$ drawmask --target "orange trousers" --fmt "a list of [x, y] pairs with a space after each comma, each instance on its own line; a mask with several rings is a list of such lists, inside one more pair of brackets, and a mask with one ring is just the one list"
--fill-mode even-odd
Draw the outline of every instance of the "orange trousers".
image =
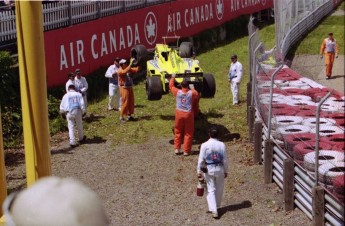
[[182, 135], [184, 132], [184, 152], [188, 153], [191, 152], [193, 135], [194, 133], [194, 115], [193, 111], [191, 112], [184, 112], [177, 110], [176, 109], [175, 115], [174, 136], [174, 147], [175, 149], [179, 149], [181, 148], [182, 140]]
[[334, 53], [325, 53], [325, 57], [326, 71], [326, 75], [327, 77], [331, 77], [332, 73], [333, 63], [334, 63], [335, 55]]
[[120, 92], [122, 101], [121, 110], [121, 116], [124, 116], [134, 114], [134, 95], [132, 87], [120, 87]]

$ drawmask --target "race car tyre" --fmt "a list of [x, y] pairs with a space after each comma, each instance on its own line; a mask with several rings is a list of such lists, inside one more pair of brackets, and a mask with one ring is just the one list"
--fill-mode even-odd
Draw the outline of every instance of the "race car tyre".
[[[344, 154], [340, 152], [336, 151], [328, 150], [320, 150], [318, 159], [319, 165], [320, 166], [327, 163], [332, 163], [344, 161]], [[304, 156], [304, 166], [306, 170], [311, 171], [315, 171], [316, 157], [316, 152], [314, 151], [309, 153]]]
[[214, 77], [212, 74], [204, 74], [203, 79], [203, 86], [202, 91], [201, 93], [202, 97], [206, 98], [210, 98], [214, 97], [216, 90], [216, 85]]
[[148, 55], [149, 55], [147, 50], [145, 46], [143, 45], [135, 45], [131, 50], [131, 57], [135, 59], [135, 61], [136, 61], [134, 66], [140, 65], [144, 65], [148, 59]]
[[[315, 151], [315, 142], [311, 141], [307, 142], [305, 142], [298, 144], [295, 145], [293, 149], [293, 153], [292, 154], [294, 159], [297, 160], [303, 161], [304, 160], [304, 156], [309, 153]], [[331, 150], [332, 146], [332, 145], [329, 144], [324, 142], [319, 142], [319, 150]]]
[[333, 190], [334, 188], [333, 192], [337, 194], [343, 195], [344, 197], [345, 193], [345, 188], [344, 190], [345, 184], [345, 175], [342, 175], [335, 177], [333, 181], [333, 187], [334, 185]]
[[339, 176], [343, 176], [345, 173], [345, 162], [335, 162], [333, 163], [326, 163], [320, 166], [318, 170], [319, 174], [319, 178], [321, 182], [326, 183], [324, 184], [332, 185], [335, 178]]
[[162, 96], [162, 83], [159, 77], [155, 76], [151, 76], [153, 77], [147, 77], [146, 86], [146, 92], [148, 100], [160, 100]]
[[193, 46], [191, 42], [182, 42], [180, 46], [179, 47], [179, 54], [181, 58], [191, 58], [192, 56], [193, 50]]
[[[332, 126], [334, 125], [336, 121], [334, 119], [326, 118], [319, 118], [319, 124], [325, 126]], [[302, 124], [310, 127], [315, 127], [317, 122], [317, 119], [315, 118], [310, 118], [303, 120]]]

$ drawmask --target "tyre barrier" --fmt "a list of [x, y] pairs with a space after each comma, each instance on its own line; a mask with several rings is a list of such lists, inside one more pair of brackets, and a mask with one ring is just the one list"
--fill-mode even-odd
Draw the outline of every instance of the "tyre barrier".
[[315, 138], [316, 138], [315, 134], [311, 133], [301, 133], [297, 134], [291, 134], [285, 137], [284, 136], [285, 149], [290, 155], [291, 157], [292, 155], [294, 146], [297, 144], [305, 142], [315, 142]]
[[[264, 94], [260, 94], [259, 97], [260, 101], [262, 99], [269, 99], [271, 95], [269, 94], [271, 93], [262, 93]], [[275, 98], [285, 98], [286, 96], [282, 94], [276, 93], [272, 93], [272, 97]]]
[[[307, 142], [300, 143], [295, 145], [293, 149], [292, 155], [295, 160], [304, 161], [304, 156], [309, 153], [315, 151], [315, 142], [311, 141]], [[319, 150], [331, 150], [332, 147], [333, 146], [325, 142], [319, 142]]]
[[343, 145], [345, 145], [345, 135], [344, 133], [342, 134], [336, 134], [324, 137], [322, 137], [321, 136], [320, 141], [326, 142], [334, 146]]
[[322, 105], [320, 108], [321, 110], [327, 113], [335, 113], [339, 110], [337, 108], [332, 106]]
[[334, 188], [333, 192], [337, 194], [343, 195], [344, 197], [345, 193], [345, 175], [339, 175], [341, 176], [336, 176], [333, 181], [333, 188]]
[[345, 144], [341, 144], [339, 145], [335, 145], [333, 148], [334, 150], [339, 151], [345, 153]]
[[[319, 102], [323, 97], [327, 95], [328, 92], [320, 91], [322, 92], [314, 93], [311, 95], [309, 96], [311, 96], [313, 101], [315, 102]], [[337, 95], [335, 94], [331, 94], [330, 98], [331, 97], [337, 97]]]
[[340, 111], [344, 112], [345, 110], [345, 104], [344, 100], [340, 99], [331, 99], [333, 100], [329, 100], [325, 101], [325, 104], [329, 104], [329, 105], [334, 107], [338, 109], [338, 111]]
[[[261, 81], [263, 82], [258, 82], [257, 88], [261, 89], [266, 88], [270, 89], [271, 85], [271, 81]], [[277, 88], [278, 87], [274, 84], [273, 83], [273, 88]]]
[[[326, 126], [331, 126], [335, 125], [336, 121], [334, 119], [326, 118], [319, 118], [319, 123], [321, 127], [321, 125]], [[314, 118], [308, 118], [303, 120], [302, 125], [305, 125], [311, 127], [315, 127], [317, 122], [317, 119], [313, 117]]]
[[[276, 103], [281, 104], [286, 103], [286, 99], [282, 97], [273, 97], [272, 99], [272, 103]], [[262, 98], [264, 99], [260, 99], [260, 103], [262, 104], [269, 105], [271, 102], [270, 98]]]
[[[259, 94], [270, 93], [270, 89], [268, 88], [263, 88], [259, 89]], [[274, 94], [283, 94], [284, 96], [284, 93], [281, 89], [277, 88], [273, 88], [273, 90], [272, 90]]]
[[290, 81], [289, 84], [289, 86], [296, 87], [301, 87], [309, 85], [308, 84], [300, 80], [293, 80], [295, 81]]
[[285, 127], [290, 125], [294, 125], [302, 123], [303, 119], [302, 117], [296, 116], [292, 116], [280, 115], [282, 116], [277, 116], [273, 117], [271, 122], [272, 124], [272, 128], [275, 129], [275, 128], [285, 126]]
[[288, 95], [304, 95], [304, 93], [305, 93], [303, 89], [301, 89], [293, 87], [287, 86], [289, 87], [283, 87], [281, 88], [283, 92], [287, 94]]
[[340, 119], [345, 120], [345, 114], [343, 113], [331, 113], [326, 116], [329, 118], [333, 118], [331, 119], [339, 120]]
[[296, 116], [297, 111], [290, 109], [292, 110], [286, 109], [272, 109], [272, 115], [275, 116]]
[[278, 87], [285, 87], [289, 86], [289, 81], [285, 80], [274, 80], [274, 84]]
[[[301, 101], [294, 100], [292, 100], [288, 102], [288, 105], [295, 106], [316, 106], [316, 104], [314, 102], [310, 101], [306, 101], [300, 100]], [[286, 98], [285, 98], [286, 100], [288, 99]]]
[[275, 78], [275, 79], [280, 80], [290, 81], [288, 82], [297, 80], [300, 78], [296, 78], [296, 77], [289, 74], [280, 74], [278, 73]]
[[332, 163], [326, 163], [320, 166], [318, 170], [319, 174], [319, 180], [325, 184], [332, 185], [333, 185], [333, 182], [336, 177], [345, 175], [345, 162], [334, 162]]
[[[301, 112], [297, 112], [296, 115], [296, 116], [300, 116], [306, 118], [315, 117], [317, 116], [316, 111], [299, 111]], [[326, 114], [322, 112], [320, 112], [320, 117], [325, 117]]]
[[290, 95], [288, 94], [287, 98], [288, 98], [295, 101], [312, 101], [312, 98], [310, 96], [304, 95], [300, 95], [290, 94]]
[[312, 111], [316, 112], [317, 106], [313, 105], [301, 105], [297, 106], [293, 106], [300, 112], [305, 111]]
[[[335, 126], [325, 126], [321, 125], [319, 128], [319, 132], [320, 136], [328, 136], [336, 134], [343, 134], [344, 132], [344, 130], [339, 127]], [[316, 133], [316, 128], [311, 128], [310, 132], [312, 133]]]
[[[340, 152], [331, 150], [320, 150], [318, 159], [319, 165], [320, 166], [327, 163], [342, 162], [344, 161], [344, 154]], [[316, 159], [316, 153], [317, 152], [313, 151], [309, 153], [307, 153], [304, 157], [304, 161], [303, 159], [305, 169], [309, 171], [314, 172], [315, 171]]]
[[341, 127], [345, 128], [345, 120], [343, 119], [337, 119], [339, 120], [335, 120], [337, 125]]
[[275, 132], [276, 139], [283, 140], [283, 137], [293, 134], [303, 133], [307, 133], [309, 132], [311, 128], [307, 126], [301, 125], [289, 125], [291, 126], [286, 126], [278, 127]]

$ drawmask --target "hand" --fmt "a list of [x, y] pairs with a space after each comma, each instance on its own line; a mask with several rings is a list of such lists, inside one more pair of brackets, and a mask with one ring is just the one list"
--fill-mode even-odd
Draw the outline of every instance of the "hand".
[[225, 173], [224, 174], [224, 178], [227, 178], [227, 175], [229, 174]]
[[130, 64], [128, 65], [132, 66], [135, 59], [133, 58], [130, 59]]
[[174, 78], [176, 77], [176, 74], [174, 72], [171, 77]]
[[323, 55], [320, 55], [320, 59], [323, 59]]

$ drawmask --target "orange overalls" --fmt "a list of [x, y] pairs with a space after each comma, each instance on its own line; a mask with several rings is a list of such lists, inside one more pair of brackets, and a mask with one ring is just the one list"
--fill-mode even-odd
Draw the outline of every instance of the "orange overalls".
[[332, 73], [332, 69], [334, 61], [335, 55], [338, 54], [338, 46], [335, 39], [333, 39], [327, 38], [323, 40], [320, 50], [320, 55], [325, 54], [326, 73], [326, 75], [329, 79], [331, 77]]
[[191, 152], [193, 133], [194, 135], [194, 114], [193, 107], [195, 106], [195, 102], [199, 97], [198, 93], [195, 89], [190, 90], [186, 88], [179, 89], [174, 86], [175, 79], [172, 77], [169, 83], [169, 87], [171, 91], [176, 98], [175, 124], [174, 125], [174, 149], [181, 149], [182, 137], [182, 133], [184, 133], [184, 153], [189, 153]]
[[120, 93], [122, 101], [121, 108], [120, 116], [123, 117], [125, 116], [134, 114], [134, 95], [132, 87], [133, 85], [133, 81], [131, 77], [130, 76], [131, 73], [136, 73], [139, 69], [138, 67], [132, 68], [131, 66], [127, 66], [129, 67], [123, 68], [121, 67], [118, 71], [119, 84], [120, 88]]

